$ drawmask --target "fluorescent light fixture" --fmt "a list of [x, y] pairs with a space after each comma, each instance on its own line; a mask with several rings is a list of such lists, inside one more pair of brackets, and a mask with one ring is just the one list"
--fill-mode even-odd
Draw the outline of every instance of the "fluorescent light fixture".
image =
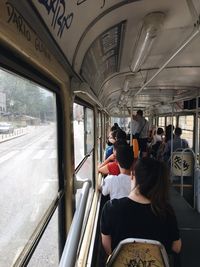
[[130, 68], [132, 72], [137, 72], [140, 68], [143, 63], [144, 63], [152, 48], [152, 46], [157, 36], [159, 31], [162, 27], [165, 15], [164, 13], [160, 12], [152, 12], [144, 17], [142, 28], [140, 34], [136, 43], [133, 59], [131, 63], [131, 64]]

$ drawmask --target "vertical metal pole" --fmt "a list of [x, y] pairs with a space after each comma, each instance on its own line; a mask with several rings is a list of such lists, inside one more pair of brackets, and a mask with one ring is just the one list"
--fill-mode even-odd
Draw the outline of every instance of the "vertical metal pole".
[[182, 150], [181, 155], [181, 196], [183, 196], [183, 153], [184, 153]]
[[132, 115], [133, 117], [133, 97], [131, 100], [131, 117], [130, 130], [130, 145], [132, 145], [133, 134], [132, 134], [133, 120]]
[[195, 122], [195, 156], [196, 154], [195, 164], [197, 163], [199, 166], [199, 162], [197, 160], [198, 157], [196, 156], [199, 155], [199, 127], [198, 112], [198, 101], [199, 97], [196, 97], [196, 107]]
[[[199, 109], [198, 106], [199, 98], [197, 95], [196, 100], [196, 106], [195, 123], [195, 155], [194, 159], [193, 180], [193, 204], [195, 209], [196, 207], [196, 200], [198, 201], [199, 196], [198, 195], [198, 184], [200, 181], [197, 180], [196, 182], [195, 177], [195, 171], [197, 166], [199, 166], [199, 126], [198, 109]], [[199, 178], [197, 177], [196, 177], [197, 179]], [[197, 195], [197, 200], [196, 198]]]
[[124, 104], [124, 121], [123, 119], [124, 125], [124, 132], [125, 130], [125, 112], [126, 106]]
[[171, 174], [172, 174], [173, 160], [173, 122], [174, 108], [174, 103], [172, 103], [172, 120], [171, 135]]

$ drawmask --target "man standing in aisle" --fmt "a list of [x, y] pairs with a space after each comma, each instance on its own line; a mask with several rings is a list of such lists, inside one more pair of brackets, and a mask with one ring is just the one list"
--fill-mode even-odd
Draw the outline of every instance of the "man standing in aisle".
[[136, 114], [137, 115], [133, 115], [133, 119], [136, 123], [135, 122], [134, 137], [139, 140], [138, 141], [140, 153], [140, 157], [145, 158], [143, 157], [147, 157], [147, 143], [148, 139], [149, 125], [148, 121], [143, 117], [143, 112], [142, 110], [138, 110]]

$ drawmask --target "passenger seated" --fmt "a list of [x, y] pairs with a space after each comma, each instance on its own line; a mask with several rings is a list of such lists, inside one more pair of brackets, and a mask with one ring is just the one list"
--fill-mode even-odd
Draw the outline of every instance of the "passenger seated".
[[118, 164], [116, 160], [116, 150], [119, 145], [127, 145], [126, 140], [123, 140], [123, 139], [115, 142], [113, 146], [113, 154], [108, 157], [98, 168], [98, 171], [104, 175], [109, 175], [107, 174], [113, 175], [117, 175], [121, 172], [120, 171]]
[[[180, 148], [180, 149], [184, 149], [189, 147], [188, 142], [184, 139], [181, 138], [182, 130], [181, 128], [177, 127], [175, 130], [175, 135], [173, 141], [173, 152]], [[163, 158], [165, 161], [169, 160], [169, 159], [171, 155], [171, 140], [170, 140], [166, 143], [164, 151]]]
[[120, 241], [126, 238], [139, 238], [156, 240], [162, 243], [165, 247], [168, 253], [173, 253], [171, 252], [179, 253], [181, 249], [181, 242], [176, 217], [172, 208], [168, 201], [168, 194], [169, 180], [168, 169], [164, 162], [160, 162], [157, 160], [150, 158], [144, 158], [137, 161], [135, 169], [135, 178], [132, 179], [132, 189], [128, 197], [110, 200], [104, 205], [101, 218], [101, 225], [102, 243], [106, 253], [109, 254], [114, 250]]
[[160, 147], [163, 143], [163, 136], [164, 132], [163, 128], [158, 128], [156, 133], [157, 134], [153, 136], [152, 145], [151, 143], [150, 153], [151, 157], [156, 158], [154, 159], [158, 159], [158, 154], [157, 156]]
[[133, 151], [131, 147], [127, 145], [118, 145], [116, 149], [116, 159], [119, 165], [120, 170], [120, 174], [118, 175], [108, 175], [104, 180], [102, 185], [100, 189], [103, 195], [105, 196], [110, 195], [110, 199], [118, 198], [122, 198], [123, 197], [128, 196], [131, 190], [131, 171], [134, 158], [133, 153]]

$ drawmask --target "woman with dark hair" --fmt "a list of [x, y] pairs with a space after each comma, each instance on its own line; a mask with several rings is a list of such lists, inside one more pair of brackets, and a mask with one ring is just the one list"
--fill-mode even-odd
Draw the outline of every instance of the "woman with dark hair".
[[117, 130], [113, 130], [115, 131], [111, 131], [109, 134], [107, 144], [108, 146], [106, 147], [105, 154], [105, 160], [111, 155], [113, 154], [113, 145], [116, 141], [116, 138]]
[[164, 245], [168, 253], [173, 253], [171, 252], [179, 253], [181, 249], [181, 242], [180, 238], [175, 214], [171, 206], [168, 201], [168, 193], [169, 183], [168, 168], [163, 162], [150, 158], [139, 159], [136, 164], [135, 169], [135, 177], [133, 177], [133, 186], [131, 192], [128, 197], [118, 199], [114, 199], [106, 203], [103, 209], [101, 219], [101, 229], [103, 246], [107, 254], [110, 254], [120, 241], [126, 238], [138, 238], [151, 239], [159, 241]]
[[114, 131], [120, 129], [120, 128], [118, 124], [119, 123], [114, 123], [112, 127], [111, 126], [111, 131]]
[[128, 146], [126, 140], [122, 139], [118, 140], [113, 144], [113, 154], [110, 155], [104, 162], [99, 165], [98, 170], [98, 171], [104, 175], [110, 174], [111, 175], [116, 175], [120, 174], [120, 170], [118, 164], [116, 160], [116, 155], [117, 147], [120, 145], [124, 145]]
[[125, 140], [126, 143], [126, 133], [122, 130], [119, 128], [118, 129], [110, 132], [109, 135], [108, 141], [110, 142], [110, 146], [107, 147], [105, 153], [105, 160], [111, 155], [113, 154], [113, 147], [114, 143], [118, 140]]

